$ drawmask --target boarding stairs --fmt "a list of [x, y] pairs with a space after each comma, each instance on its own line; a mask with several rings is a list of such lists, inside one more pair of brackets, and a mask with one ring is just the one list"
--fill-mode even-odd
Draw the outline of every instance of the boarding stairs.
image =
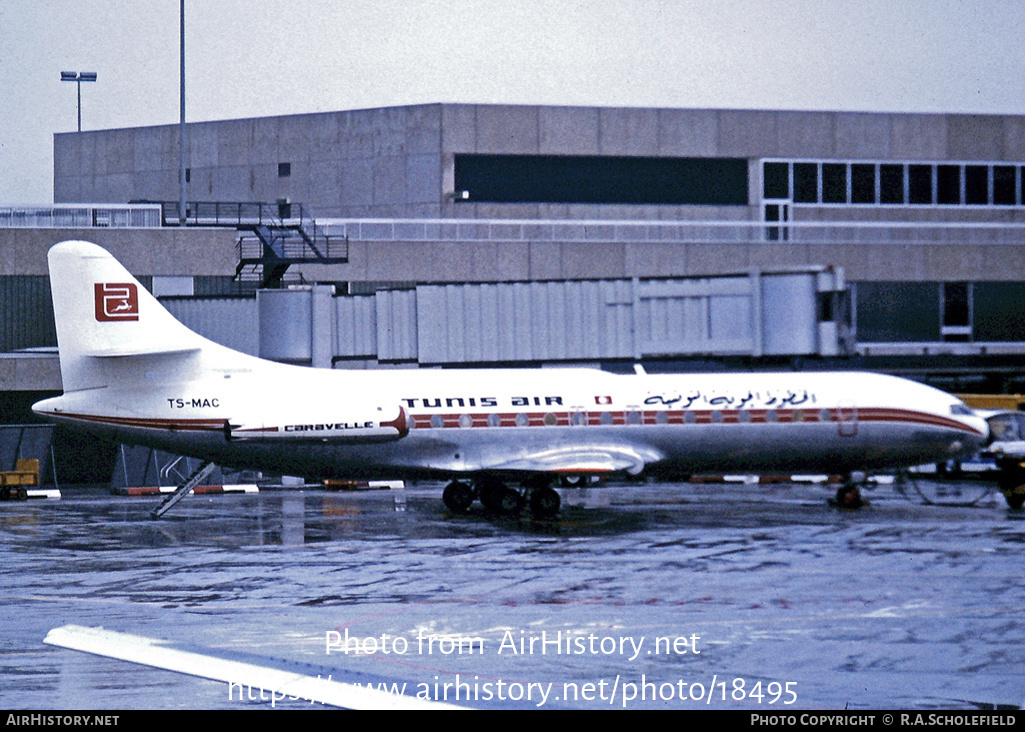
[[161, 503], [149, 513], [152, 519], [158, 519], [177, 503], [181, 500], [213, 472], [217, 467], [212, 461], [204, 461], [192, 474], [177, 487], [175, 491], [165, 497]]
[[348, 262], [348, 236], [329, 236], [302, 205], [281, 201], [273, 204], [242, 202], [187, 202], [184, 223], [180, 219], [178, 202], [161, 202], [163, 225], [233, 227], [239, 232], [237, 248], [236, 282], [251, 284], [261, 288], [281, 287], [290, 266], [298, 264], [343, 264]]

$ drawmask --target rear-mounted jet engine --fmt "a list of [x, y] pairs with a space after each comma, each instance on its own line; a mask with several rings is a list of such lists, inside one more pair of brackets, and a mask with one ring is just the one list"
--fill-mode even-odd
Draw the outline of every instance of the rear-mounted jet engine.
[[228, 441], [307, 441], [353, 443], [376, 443], [397, 440], [408, 434], [407, 413], [403, 407], [397, 406], [392, 408], [381, 407], [352, 411], [340, 410], [332, 415], [333, 420], [324, 420], [325, 413], [333, 410], [319, 410], [317, 415], [292, 415], [272, 422], [235, 424], [230, 422], [224, 427]]

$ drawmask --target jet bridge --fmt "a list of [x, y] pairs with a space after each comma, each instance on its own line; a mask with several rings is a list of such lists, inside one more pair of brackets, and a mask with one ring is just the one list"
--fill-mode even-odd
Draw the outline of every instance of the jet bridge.
[[445, 284], [424, 284], [405, 289], [382, 289], [370, 295], [338, 295], [332, 286], [310, 286], [258, 291], [259, 355], [273, 360], [327, 367], [345, 362], [414, 363], [424, 366], [478, 364], [563, 363], [706, 356], [785, 357], [839, 356], [853, 349], [844, 271], [824, 266], [782, 270], [753, 270], [733, 276]]

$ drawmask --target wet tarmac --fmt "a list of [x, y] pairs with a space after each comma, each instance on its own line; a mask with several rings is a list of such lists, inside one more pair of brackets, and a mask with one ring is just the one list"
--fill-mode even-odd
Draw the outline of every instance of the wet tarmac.
[[243, 654], [251, 660], [342, 681], [364, 674], [406, 685], [405, 691], [477, 707], [816, 709], [938, 709], [1017, 708], [1025, 699], [1025, 519], [987, 489], [921, 482], [914, 493], [885, 485], [866, 495], [872, 504], [855, 512], [828, 506], [829, 488], [811, 485], [624, 485], [565, 492], [562, 514], [552, 521], [451, 515], [440, 502], [440, 486], [344, 493], [305, 489], [245, 495], [190, 496], [159, 522], [148, 519], [157, 499], [112, 496], [98, 489], [65, 490], [63, 499], [1, 503], [0, 709], [329, 708], [315, 699], [275, 700], [249, 689], [43, 644], [50, 629], [72, 624], [146, 636], [216, 656]]

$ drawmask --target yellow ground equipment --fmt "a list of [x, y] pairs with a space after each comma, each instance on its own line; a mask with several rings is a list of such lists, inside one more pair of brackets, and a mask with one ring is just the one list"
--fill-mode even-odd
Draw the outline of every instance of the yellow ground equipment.
[[26, 499], [28, 495], [28, 488], [39, 486], [39, 459], [18, 459], [16, 465], [16, 470], [0, 472], [0, 500], [19, 499]]
[[984, 394], [962, 394], [957, 396], [968, 406], [977, 410], [1000, 410], [1025, 411], [1025, 394], [1002, 394], [998, 395]]

